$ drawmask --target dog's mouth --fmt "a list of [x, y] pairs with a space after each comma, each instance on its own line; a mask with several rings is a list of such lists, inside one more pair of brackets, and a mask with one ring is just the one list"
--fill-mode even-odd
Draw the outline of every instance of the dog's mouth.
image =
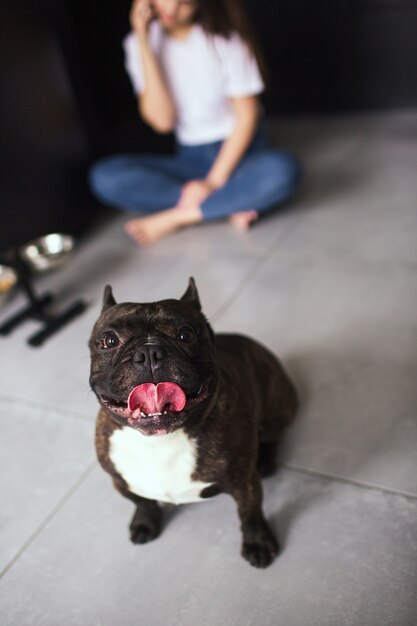
[[173, 431], [184, 419], [190, 410], [208, 397], [209, 389], [209, 381], [201, 385], [196, 395], [186, 394], [178, 384], [171, 382], [162, 382], [155, 385], [151, 383], [145, 383], [137, 386], [130, 393], [126, 401], [118, 401], [102, 394], [100, 399], [104, 406], [117, 416], [125, 419], [130, 426], [147, 435], [162, 435]]

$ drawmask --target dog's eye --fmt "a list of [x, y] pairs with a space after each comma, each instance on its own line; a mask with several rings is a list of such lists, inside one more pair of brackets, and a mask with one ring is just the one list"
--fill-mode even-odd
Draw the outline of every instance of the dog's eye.
[[178, 340], [185, 343], [190, 343], [194, 338], [194, 333], [193, 329], [188, 326], [183, 326], [180, 330], [178, 334]]
[[120, 342], [118, 337], [115, 332], [110, 331], [103, 336], [101, 340], [100, 347], [103, 349], [110, 349], [116, 347]]

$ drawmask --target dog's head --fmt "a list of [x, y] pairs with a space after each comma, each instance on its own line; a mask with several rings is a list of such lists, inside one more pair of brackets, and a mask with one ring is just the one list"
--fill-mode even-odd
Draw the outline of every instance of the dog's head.
[[216, 380], [214, 353], [214, 335], [203, 313], [194, 280], [190, 278], [188, 289], [179, 300], [170, 299], [149, 303], [116, 303], [110, 285], [105, 288], [102, 312], [96, 323], [90, 340], [91, 364], [90, 384], [100, 403], [118, 423], [128, 425], [147, 435], [165, 434], [175, 430], [199, 415], [210, 402]]

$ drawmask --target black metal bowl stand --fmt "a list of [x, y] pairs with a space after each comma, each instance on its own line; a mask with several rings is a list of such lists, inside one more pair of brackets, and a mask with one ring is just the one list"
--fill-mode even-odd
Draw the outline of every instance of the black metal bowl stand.
[[26, 320], [33, 319], [40, 321], [43, 328], [28, 338], [27, 342], [29, 345], [37, 347], [43, 344], [47, 339], [61, 328], [83, 312], [87, 308], [87, 304], [83, 300], [79, 299], [59, 314], [48, 312], [49, 305], [53, 302], [54, 298], [53, 293], [48, 293], [38, 296], [35, 291], [32, 283], [33, 279], [33, 274], [28, 264], [24, 261], [16, 250], [13, 250], [6, 255], [0, 256], [0, 264], [6, 265], [12, 267], [17, 273], [18, 278], [17, 287], [22, 289], [28, 300], [28, 304], [0, 325], [0, 335], [5, 336], [9, 334], [17, 327]]

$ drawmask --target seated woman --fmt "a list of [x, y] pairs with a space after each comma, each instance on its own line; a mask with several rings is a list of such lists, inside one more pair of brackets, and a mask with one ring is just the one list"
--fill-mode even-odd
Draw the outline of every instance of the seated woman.
[[225, 217], [241, 229], [245, 229], [262, 214], [289, 198], [296, 188], [300, 179], [300, 164], [292, 154], [269, 148], [261, 120], [262, 113], [258, 97], [264, 88], [264, 65], [251, 28], [237, 0], [134, 0], [130, 16], [132, 30], [124, 40], [126, 67], [136, 93], [141, 117], [159, 133], [176, 132], [176, 151], [175, 155], [119, 155], [104, 159], [93, 166], [90, 175], [90, 185], [96, 196], [106, 204], [141, 215], [128, 221], [125, 227], [127, 233], [139, 244], [150, 243], [184, 226]]

